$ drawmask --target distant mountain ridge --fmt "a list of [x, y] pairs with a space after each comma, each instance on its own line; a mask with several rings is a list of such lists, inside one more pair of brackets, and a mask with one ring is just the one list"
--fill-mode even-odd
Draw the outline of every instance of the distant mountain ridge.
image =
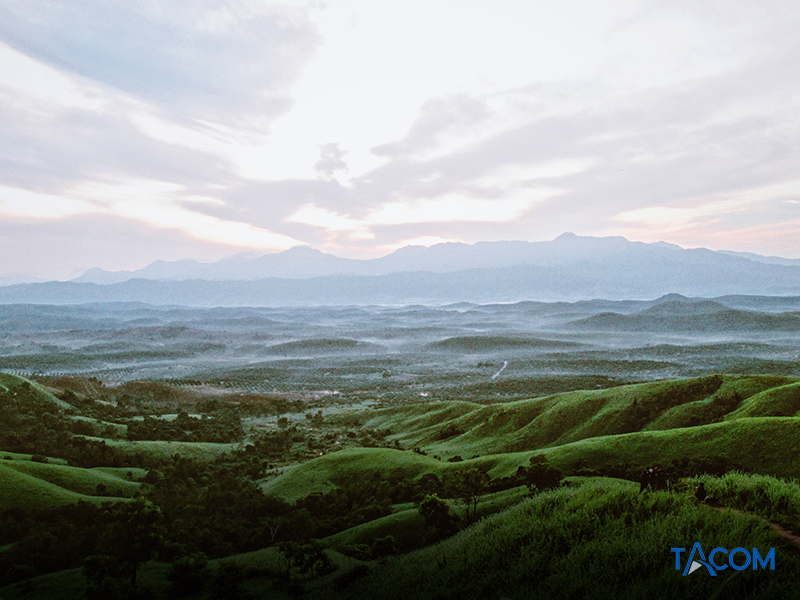
[[248, 306], [441, 303], [465, 302], [570, 301], [593, 299], [651, 299], [671, 293], [703, 298], [731, 295], [778, 296], [800, 295], [800, 265], [782, 264], [708, 249], [684, 249], [671, 244], [631, 242], [621, 237], [595, 238], [564, 234], [549, 242], [483, 242], [475, 244], [441, 244], [429, 247], [407, 247], [381, 258], [368, 260], [344, 259], [303, 246], [280, 253], [257, 257], [241, 255], [213, 263], [198, 263], [194, 261], [156, 262], [138, 271], [112, 273], [93, 269], [74, 281], [22, 284], [0, 287], [0, 303], [68, 304], [133, 301], [194, 306]]
[[566, 232], [552, 241], [540, 242], [506, 241], [492, 242], [480, 242], [471, 245], [462, 243], [441, 243], [429, 247], [408, 246], [380, 258], [363, 260], [342, 258], [305, 246], [297, 246], [283, 252], [254, 256], [250, 253], [236, 255], [213, 263], [201, 263], [193, 260], [157, 261], [137, 271], [111, 271], [95, 268], [72, 280], [79, 283], [112, 284], [134, 279], [167, 280], [183, 281], [192, 279], [215, 280], [256, 280], [270, 278], [301, 279], [338, 275], [380, 276], [393, 273], [423, 271], [450, 272], [479, 268], [500, 268], [526, 265], [531, 266], [553, 267], [574, 264], [588, 259], [609, 258], [629, 252], [649, 252], [654, 255], [667, 254], [674, 252], [693, 252], [672, 244], [631, 242], [621, 237], [583, 237]]

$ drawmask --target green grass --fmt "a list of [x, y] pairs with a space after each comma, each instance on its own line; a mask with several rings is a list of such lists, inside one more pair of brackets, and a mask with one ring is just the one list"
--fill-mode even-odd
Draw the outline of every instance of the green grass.
[[758, 547], [764, 555], [769, 548], [776, 547], [776, 571], [743, 571], [725, 584], [725, 598], [743, 598], [747, 592], [760, 599], [794, 597], [800, 574], [800, 559], [774, 531], [768, 522], [757, 516], [699, 506], [690, 493], [674, 494], [663, 492], [639, 495], [634, 484], [611, 480], [592, 480], [583, 485], [546, 492], [482, 521], [442, 543], [393, 559], [344, 591], [320, 590], [314, 598], [450, 599], [519, 598], [591, 598], [595, 599], [660, 598], [708, 599], [724, 582], [723, 577], [683, 577], [676, 570], [672, 547], [690, 548], [696, 540], [706, 548]]
[[431, 457], [397, 450], [378, 448], [358, 448], [341, 450], [286, 469], [283, 474], [262, 484], [262, 488], [266, 493], [293, 501], [315, 492], [324, 492], [350, 481], [359, 474], [377, 472], [386, 477], [396, 468], [404, 468], [408, 476], [412, 477], [429, 472], [442, 474], [451, 464], [441, 462]]
[[[141, 488], [141, 484], [127, 478], [128, 470], [133, 476], [133, 471], [129, 469], [115, 469], [111, 471], [104, 469], [89, 469], [53, 464], [49, 464], [26, 461], [5, 461], [4, 466], [70, 491], [89, 496], [98, 495], [96, 489], [98, 485], [103, 485], [116, 496], [129, 497]], [[140, 474], [143, 470], [137, 469]]]
[[[72, 600], [85, 598], [87, 588], [86, 581], [80, 568], [41, 575], [25, 581], [0, 588], [0, 597], [4, 600]], [[165, 597], [168, 589], [168, 583], [166, 576], [169, 568], [168, 564], [157, 562], [148, 562], [142, 566], [137, 578], [137, 584], [140, 590], [149, 590], [155, 593], [155, 597]], [[145, 591], [145, 597], [150, 597]]]
[[[27, 454], [15, 453], [7, 451], [0, 451], [0, 460], [7, 461], [12, 461], [16, 460], [23, 461], [30, 461], [33, 455], [31, 454]], [[67, 465], [68, 461], [62, 458], [48, 457], [48, 462], [51, 464], [56, 464]], [[5, 462], [0, 464], [7, 464]]]
[[[752, 376], [712, 376], [703, 378], [638, 384], [602, 390], [569, 392], [546, 397], [487, 406], [456, 402], [426, 404], [381, 410], [367, 422], [367, 426], [392, 430], [392, 439], [398, 439], [407, 446], [419, 445], [431, 453], [443, 456], [512, 452], [558, 446], [596, 437], [623, 434], [635, 431], [655, 431], [710, 423], [723, 419], [724, 413], [714, 413], [712, 404], [735, 393], [747, 403], [747, 398], [796, 381], [788, 378]], [[456, 434], [446, 436], [447, 429]]]
[[[54, 483], [14, 468], [8, 465], [21, 464], [17, 461], [13, 461], [8, 464], [4, 460], [0, 465], [0, 511], [11, 509], [19, 509], [33, 512], [50, 509], [69, 504], [85, 501], [97, 504], [107, 501], [120, 501], [120, 497], [104, 497], [86, 494], [62, 487]], [[75, 484], [76, 478], [70, 483]]]
[[122, 424], [112, 423], [94, 418], [76, 415], [67, 415], [67, 418], [73, 421], [87, 422], [103, 433], [103, 435], [110, 435], [104, 431], [110, 429], [114, 431], [114, 436], [124, 439], [127, 435], [128, 428], [127, 424]]
[[[390, 535], [394, 537], [400, 547], [405, 548], [419, 547], [422, 537], [421, 533], [424, 529], [424, 523], [416, 508], [412, 505], [394, 513], [348, 529], [328, 537], [322, 541], [334, 548], [341, 548], [349, 545], [358, 544], [371, 545], [375, 539], [382, 538]], [[478, 518], [482, 518], [508, 508], [517, 504], [530, 494], [525, 486], [488, 494], [482, 497], [477, 509]], [[452, 511], [460, 518], [464, 519], [464, 510], [462, 505], [454, 501], [450, 501]]]
[[691, 481], [689, 485], [693, 486], [705, 480], [708, 493], [715, 497], [723, 506], [754, 513], [782, 525], [795, 532], [800, 533], [800, 483], [796, 480], [786, 481], [773, 478], [768, 476], [737, 473], [730, 473], [720, 478], [698, 478]]
[[737, 410], [729, 414], [727, 418], [760, 417], [785, 416], [797, 416], [800, 411], [800, 381], [768, 389], [752, 396], [743, 402]]
[[3, 388], [7, 389], [21, 384], [26, 382], [30, 384], [36, 392], [36, 396], [41, 400], [52, 403], [58, 407], [64, 409], [72, 409], [71, 405], [61, 400], [38, 384], [18, 376], [0, 372], [0, 392], [2, 392]]
[[162, 459], [168, 459], [178, 455], [188, 458], [204, 460], [213, 460], [223, 454], [229, 453], [236, 448], [238, 444], [201, 442], [163, 441], [153, 441], [149, 440], [133, 441], [101, 438], [85, 436], [89, 439], [102, 441], [128, 455], [140, 454]]
[[[342, 450], [284, 470], [283, 474], [262, 484], [264, 492], [293, 501], [314, 492], [324, 492], [374, 471], [388, 477], [393, 469], [403, 468], [411, 478], [426, 473], [433, 473], [440, 477], [447, 471], [476, 466], [487, 471], [492, 478], [512, 475], [519, 466], [526, 465], [532, 454], [543, 453], [553, 465], [569, 473], [583, 469], [594, 470], [631, 465], [638, 468], [654, 464], [668, 465], [672, 460], [723, 457], [730, 463], [751, 472], [787, 478], [800, 478], [800, 463], [797, 459], [796, 448], [800, 447], [800, 418], [755, 418], [734, 420], [690, 428], [638, 432], [629, 434], [598, 437], [549, 448], [489, 454], [461, 462], [451, 463], [408, 451], [374, 448], [362, 448]], [[452, 445], [453, 453], [460, 453], [457, 445]]]
[[582, 467], [597, 469], [626, 463], [644, 466], [658, 463], [665, 464], [681, 458], [724, 457], [731, 463], [753, 472], [787, 478], [800, 478], [800, 463], [797, 459], [796, 448], [800, 447], [800, 418], [755, 418], [736, 420], [690, 428], [636, 433], [590, 439], [542, 451], [552, 463], [567, 471]]

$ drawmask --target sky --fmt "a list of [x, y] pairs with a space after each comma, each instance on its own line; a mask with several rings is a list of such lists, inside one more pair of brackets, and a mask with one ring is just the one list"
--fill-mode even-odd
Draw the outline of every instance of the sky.
[[92, 267], [136, 270], [156, 260], [215, 260], [241, 252], [263, 254], [305, 244], [343, 257], [373, 258], [410, 244], [552, 239], [566, 232], [800, 258], [800, 3], [792, 1], [482, 0], [342, 0], [276, 3], [259, 0], [141, 0], [0, 0], [0, 283], [74, 277]]

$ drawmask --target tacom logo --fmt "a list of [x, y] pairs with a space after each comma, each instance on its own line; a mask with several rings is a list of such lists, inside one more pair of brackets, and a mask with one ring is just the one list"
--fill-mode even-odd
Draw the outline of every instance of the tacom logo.
[[[775, 570], [775, 549], [771, 548], [765, 557], [761, 556], [757, 548], [753, 548], [751, 552], [744, 548], [740, 547], [729, 550], [719, 547], [712, 549], [707, 559], [699, 542], [695, 542], [688, 557], [683, 573], [684, 577], [704, 567], [711, 576], [716, 576], [718, 571], [722, 571], [730, 567], [735, 570], [740, 571], [746, 569], [752, 565], [752, 570], [757, 570], [759, 566], [766, 571], [768, 564], [770, 570]], [[681, 554], [685, 552], [686, 548], [670, 548], [675, 555], [676, 570], [681, 570]], [[719, 562], [726, 560], [719, 557], [720, 553], [726, 557], [727, 562]]]

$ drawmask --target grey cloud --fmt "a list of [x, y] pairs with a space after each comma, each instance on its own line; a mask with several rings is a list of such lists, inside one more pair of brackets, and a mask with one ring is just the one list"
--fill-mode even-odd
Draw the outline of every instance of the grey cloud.
[[212, 181], [222, 183], [229, 179], [229, 165], [223, 160], [210, 154], [153, 140], [145, 135], [122, 115], [103, 114], [75, 109], [51, 114], [47, 119], [41, 120], [36, 109], [32, 112], [14, 108], [14, 102], [0, 104], [0, 180], [6, 185], [56, 192], [82, 180], [115, 175], [171, 181], [193, 187]]
[[432, 98], [425, 102], [421, 108], [419, 117], [411, 127], [406, 137], [399, 141], [389, 143], [370, 149], [375, 155], [396, 158], [408, 155], [418, 151], [427, 149], [435, 145], [443, 134], [451, 130], [470, 127], [485, 119], [490, 113], [487, 102], [483, 99], [476, 98], [461, 94], [455, 94], [449, 96]]
[[51, 64], [114, 87], [140, 98], [159, 104], [167, 111], [223, 121], [240, 118], [249, 111], [278, 114], [291, 104], [284, 90], [317, 45], [316, 35], [301, 11], [276, 8], [269, 13], [253, 15], [231, 3], [220, 0], [167, 1], [155, 3], [121, 2], [110, 0], [6, 0], [0, 6], [0, 38], [25, 53]]
[[[434, 197], [448, 193], [490, 197], [489, 191], [481, 189], [475, 181], [506, 165], [534, 165], [560, 159], [594, 158], [595, 164], [583, 172], [546, 180], [542, 184], [565, 188], [569, 192], [538, 205], [512, 223], [491, 224], [445, 223], [372, 227], [381, 244], [422, 235], [506, 239], [552, 237], [565, 230], [591, 232], [609, 224], [616, 213], [703, 195], [728, 193], [795, 178], [800, 159], [800, 122], [790, 111], [769, 101], [774, 97], [790, 97], [797, 84], [790, 76], [790, 61], [773, 60], [770, 75], [763, 75], [764, 64], [754, 64], [724, 75], [633, 95], [613, 104], [591, 105], [567, 115], [531, 119], [529, 123], [493, 136], [473, 146], [425, 161], [398, 153], [384, 165], [354, 180], [352, 188], [316, 187], [313, 193], [296, 193], [294, 207], [307, 202], [358, 218], [382, 203], [395, 200]], [[420, 141], [412, 131], [407, 138], [396, 143], [395, 148], [409, 149]], [[587, 97], [603, 91], [589, 86], [575, 92]], [[764, 110], [738, 112], [739, 108], [764, 105]], [[556, 96], [564, 91], [556, 87], [549, 92]], [[298, 191], [307, 184], [295, 182]], [[432, 120], [428, 127], [435, 138]]]
[[[601, 81], [582, 84], [544, 84], [511, 92], [537, 106], [580, 105], [569, 113], [543, 118], [532, 108], [523, 124], [437, 158], [423, 159], [424, 152], [436, 149], [444, 137], [479, 124], [491, 114], [486, 99], [461, 95], [432, 99], [423, 105], [418, 119], [403, 138], [374, 148], [372, 152], [387, 159], [385, 165], [352, 180], [350, 187], [319, 179], [257, 183], [235, 179], [223, 161], [202, 153], [177, 148], [149, 140], [122, 119], [75, 113], [65, 114], [47, 131], [0, 105], [0, 180], [5, 182], [76, 178], [108, 171], [121, 171], [203, 187], [205, 181], [229, 185], [221, 194], [226, 205], [191, 205], [191, 209], [227, 219], [248, 222], [317, 246], [331, 241], [332, 234], [316, 227], [285, 221], [300, 206], [311, 204], [358, 219], [383, 203], [455, 193], [473, 197], [494, 192], [483, 189], [477, 180], [507, 165], [533, 165], [561, 159], [593, 157], [597, 163], [582, 173], [547, 180], [544, 184], [569, 189], [568, 193], [540, 204], [511, 223], [432, 223], [374, 226], [377, 241], [348, 241], [344, 231], [338, 239], [341, 245], [371, 247], [425, 235], [469, 239], [549, 239], [566, 230], [594, 233], [619, 212], [712, 193], [722, 193], [796, 178], [800, 155], [796, 60], [800, 41], [788, 37], [736, 70], [619, 98]], [[103, 2], [88, 40], [83, 46], [59, 25], [47, 22], [44, 31], [66, 37], [68, 43], [29, 33], [33, 26], [19, 16], [5, 20], [20, 4], [7, 3], [0, 10], [0, 32], [23, 32], [28, 45], [52, 62], [69, 60], [72, 69], [166, 103], [221, 110], [230, 98], [233, 111], [256, 101], [245, 72], [213, 74], [229, 65], [231, 56], [211, 57], [207, 79], [193, 61], [215, 50], [196, 47], [205, 34], [189, 31], [191, 60], [184, 66], [173, 55], [184, 42], [155, 44], [130, 73], [103, 74], [112, 64], [88, 55], [108, 25], [111, 4]], [[289, 57], [283, 66], [254, 67], [260, 90], [278, 94], [301, 60]], [[125, 7], [134, 17], [130, 27], [114, 22], [129, 38], [142, 29], [142, 41], [160, 30], [180, 34], [167, 16], [156, 18]], [[295, 42], [307, 53], [313, 46], [313, 36], [301, 21], [294, 30], [289, 24], [268, 48], [292, 48]], [[334, 143], [321, 147], [316, 171], [329, 177], [347, 166], [342, 149]], [[124, 40], [112, 46], [112, 52], [123, 53], [116, 64], [137, 60]], [[247, 30], [237, 52], [258, 47]], [[159, 52], [167, 58], [162, 70], [147, 70]], [[66, 3], [55, 3], [72, 22], [78, 19]], [[51, 56], [61, 44], [76, 56]], [[616, 97], [613, 102], [602, 101], [603, 95]], [[40, 14], [45, 4], [33, 2]]]
[[140, 268], [156, 260], [177, 260], [190, 257], [199, 260], [216, 260], [239, 250], [196, 240], [174, 230], [154, 229], [144, 225], [111, 216], [89, 215], [59, 219], [56, 227], [51, 219], [22, 222], [4, 219], [0, 221], [0, 273], [29, 272], [50, 278], [72, 278], [92, 267], [115, 269]]
[[320, 146], [320, 159], [314, 165], [315, 171], [327, 178], [331, 178], [336, 172], [340, 171], [347, 172], [348, 168], [347, 164], [343, 159], [347, 152], [339, 147], [338, 143], [327, 143]]

